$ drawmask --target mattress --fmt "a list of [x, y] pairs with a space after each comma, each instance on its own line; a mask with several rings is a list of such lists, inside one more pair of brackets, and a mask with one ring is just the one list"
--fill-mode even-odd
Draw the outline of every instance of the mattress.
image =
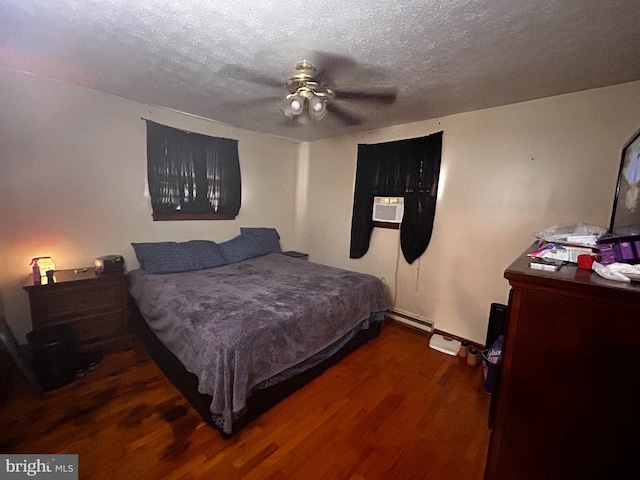
[[231, 434], [234, 422], [245, 412], [248, 397], [255, 388], [263, 388], [297, 374], [338, 350], [341, 344], [373, 322], [382, 321], [386, 310], [382, 284], [377, 277], [300, 260], [276, 253], [272, 253], [240, 262], [211, 269], [171, 274], [153, 275], [137, 270], [129, 272], [130, 292], [150, 330], [184, 366], [186, 370], [198, 376], [198, 392], [211, 396], [211, 417], [223, 433]]

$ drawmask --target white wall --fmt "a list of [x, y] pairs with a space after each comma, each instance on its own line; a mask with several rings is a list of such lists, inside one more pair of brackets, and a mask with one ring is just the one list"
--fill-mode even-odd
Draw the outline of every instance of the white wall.
[[[434, 321], [438, 329], [483, 343], [490, 302], [507, 303], [508, 286], [501, 273], [532, 240], [533, 231], [561, 222], [576, 221], [607, 225], [611, 211], [621, 148], [640, 125], [640, 82], [463, 114], [334, 139], [299, 145], [154, 107], [0, 68], [0, 90], [3, 100], [0, 117], [0, 290], [7, 320], [20, 339], [31, 328], [27, 296], [22, 289], [32, 256], [51, 255], [60, 269], [91, 265], [96, 256], [115, 253], [123, 254], [128, 268], [138, 267], [129, 242], [202, 238], [223, 241], [239, 234], [239, 226], [274, 226], [281, 233], [283, 248], [304, 250], [314, 261], [386, 277], [389, 299], [400, 309]], [[362, 259], [348, 259], [357, 143], [375, 143], [422, 136], [444, 130], [441, 179], [433, 239], [426, 253], [409, 267], [399, 252], [398, 231], [374, 229], [369, 252]], [[243, 187], [243, 206], [236, 221], [153, 222], [146, 190], [146, 130], [142, 117], [180, 128], [239, 140]]]
[[[298, 161], [297, 209], [296, 240], [314, 261], [374, 274], [387, 279], [389, 301], [395, 297], [395, 307], [433, 321], [436, 328], [484, 344], [491, 302], [508, 303], [508, 283], [503, 278], [503, 271], [533, 240], [532, 233], [555, 224], [578, 221], [607, 227], [611, 212], [622, 146], [640, 126], [640, 82], [627, 84], [457, 115], [330, 140], [314, 142], [303, 146]], [[348, 259], [352, 205], [358, 143], [376, 143], [427, 135], [444, 130], [441, 175], [433, 238], [425, 254], [409, 266], [399, 253], [399, 231], [374, 229], [370, 250], [362, 259]]]
[[[0, 112], [0, 284], [7, 321], [20, 339], [31, 329], [28, 296], [21, 288], [30, 270], [29, 261], [33, 256], [52, 255], [58, 270], [92, 265], [96, 256], [121, 253], [129, 270], [138, 266], [130, 241], [178, 241], [198, 238], [224, 241], [237, 235], [241, 226], [274, 226], [281, 235], [283, 248], [292, 248], [295, 183], [296, 144], [236, 129], [220, 124], [85, 89], [0, 68], [0, 91], [3, 97]], [[242, 207], [236, 221], [203, 221], [153, 222], [146, 187], [146, 127], [142, 117], [179, 128], [238, 140], [242, 181]]]

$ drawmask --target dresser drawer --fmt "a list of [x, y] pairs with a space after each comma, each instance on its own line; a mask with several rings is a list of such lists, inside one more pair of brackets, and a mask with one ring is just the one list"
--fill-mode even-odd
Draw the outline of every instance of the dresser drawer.
[[121, 297], [121, 289], [119, 285], [112, 284], [92, 287], [87, 287], [70, 290], [53, 295], [46, 299], [48, 317], [68, 316], [96, 309], [101, 311], [117, 309], [122, 304]]
[[128, 319], [129, 312], [127, 301], [127, 276], [123, 273], [118, 273], [98, 275], [89, 269], [56, 271], [54, 284], [34, 285], [31, 278], [27, 279], [24, 288], [29, 294], [33, 330], [57, 324], [66, 324], [71, 328], [77, 343], [81, 350], [95, 349], [109, 351], [131, 348], [133, 338], [129, 330]]
[[128, 332], [128, 326], [122, 312], [98, 314], [87, 317], [83, 317], [64, 322], [72, 329], [76, 339], [79, 343], [91, 343], [108, 338], [121, 335]]

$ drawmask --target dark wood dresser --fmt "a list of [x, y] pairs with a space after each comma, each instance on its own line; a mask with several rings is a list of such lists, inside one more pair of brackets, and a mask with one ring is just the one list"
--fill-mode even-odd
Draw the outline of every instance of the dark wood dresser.
[[30, 304], [33, 329], [64, 323], [69, 325], [81, 351], [96, 350], [111, 352], [128, 349], [133, 346], [133, 336], [129, 329], [128, 288], [127, 276], [122, 272], [115, 272], [96, 274], [92, 268], [77, 270], [56, 270], [55, 275], [55, 283], [51, 284], [34, 285], [32, 276], [28, 277], [23, 288], [28, 292]]
[[492, 430], [485, 473], [485, 480], [503, 479], [508, 480], [537, 479], [541, 480], [602, 478], [613, 479], [640, 478], [640, 284], [609, 281], [591, 272], [567, 264], [555, 273], [529, 269], [529, 259], [524, 253], [504, 273], [511, 286], [506, 337], [496, 391], [492, 398], [490, 417]]

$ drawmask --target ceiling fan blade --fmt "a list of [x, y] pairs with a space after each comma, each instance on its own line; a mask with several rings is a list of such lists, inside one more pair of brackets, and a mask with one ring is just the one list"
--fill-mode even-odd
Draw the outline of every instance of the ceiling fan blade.
[[352, 59], [348, 57], [330, 52], [316, 51], [309, 60], [314, 64], [317, 69], [316, 77], [318, 80], [328, 84], [332, 83], [331, 79], [337, 74], [344, 72], [353, 72], [354, 69], [359, 68], [359, 65]]
[[356, 116], [339, 107], [333, 103], [327, 103], [326, 107], [328, 112], [331, 113], [340, 119], [344, 124], [348, 126], [352, 126], [360, 124], [362, 120]]
[[282, 80], [262, 74], [256, 72], [248, 68], [237, 65], [224, 65], [218, 72], [219, 75], [236, 80], [239, 80], [277, 88], [282, 88], [286, 85]]
[[338, 84], [358, 78], [365, 78], [379, 82], [383, 81], [386, 76], [383, 69], [377, 66], [369, 66], [361, 64], [354, 59], [340, 54], [323, 51], [314, 51], [309, 60], [313, 63], [317, 70], [316, 78], [328, 86], [336, 85], [335, 80], [340, 82]]
[[395, 102], [397, 98], [396, 89], [394, 88], [390, 88], [386, 89], [377, 89], [352, 91], [344, 90], [335, 91], [336, 99], [362, 101], [366, 101], [383, 104], [391, 104]]

